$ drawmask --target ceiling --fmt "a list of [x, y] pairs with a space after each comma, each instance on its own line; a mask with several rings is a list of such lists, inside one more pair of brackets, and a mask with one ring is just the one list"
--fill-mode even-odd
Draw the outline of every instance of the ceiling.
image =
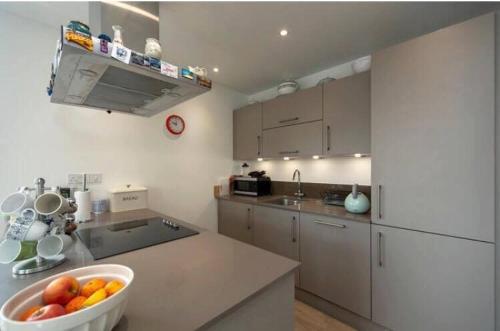
[[[251, 94], [275, 86], [284, 80], [299, 78], [352, 60], [388, 46], [466, 19], [500, 8], [498, 3], [464, 2], [312, 2], [165, 2], [160, 4], [160, 38], [163, 50], [163, 58], [172, 63], [204, 66], [211, 70], [215, 66], [220, 68], [219, 73], [208, 73], [213, 80], [247, 94]], [[0, 2], [0, 9], [33, 20], [56, 27], [72, 19], [88, 20], [88, 2]], [[285, 27], [289, 32], [288, 36], [280, 38], [279, 31]]]
[[[55, 27], [59, 27], [65, 24], [71, 20], [79, 20], [83, 22], [88, 22], [89, 11], [87, 2], [80, 1], [68, 2], [46, 2], [42, 1], [36, 2], [14, 2], [0, 1], [0, 10], [8, 12], [37, 22]], [[54, 40], [48, 41], [55, 46], [56, 38], [54, 36]]]
[[[324, 2], [320, 3], [290, 2], [248, 2], [238, 3], [232, 2], [174, 3], [160, 3], [160, 39], [162, 44], [164, 59], [174, 63], [204, 66], [211, 69], [215, 66], [220, 68], [219, 73], [209, 72], [210, 77], [215, 81], [247, 94], [251, 94], [274, 86], [286, 79], [295, 79], [352, 60], [388, 46], [490, 11], [500, 7], [494, 3], [449, 2], [445, 3], [413, 2], [402, 3]], [[279, 33], [282, 28], [288, 29], [288, 36], [281, 38]]]

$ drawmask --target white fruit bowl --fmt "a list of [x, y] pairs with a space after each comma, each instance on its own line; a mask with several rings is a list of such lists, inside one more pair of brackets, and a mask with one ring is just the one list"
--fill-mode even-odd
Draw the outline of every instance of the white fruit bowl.
[[[0, 311], [0, 330], [5, 331], [34, 331], [38, 330], [57, 331], [67, 330], [76, 331], [106, 331], [110, 330], [118, 323], [124, 312], [126, 307], [128, 297], [129, 289], [134, 277], [133, 271], [129, 268], [125, 266], [113, 264], [103, 264], [75, 269], [52, 276], [38, 282], [20, 291], [4, 303]], [[80, 285], [94, 278], [101, 278], [107, 281], [116, 280], [122, 281], [125, 285], [122, 289], [104, 300], [88, 308], [69, 314], [50, 319], [40, 321], [28, 322], [18, 321], [20, 314], [27, 309], [36, 305], [42, 304], [42, 293], [45, 288], [52, 280], [65, 275], [74, 277], [79, 281]]]

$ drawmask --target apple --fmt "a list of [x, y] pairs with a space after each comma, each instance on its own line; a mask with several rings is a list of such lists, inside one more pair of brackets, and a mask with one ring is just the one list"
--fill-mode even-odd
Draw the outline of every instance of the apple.
[[69, 276], [62, 276], [52, 281], [45, 289], [42, 295], [43, 302], [46, 304], [54, 304], [65, 305], [75, 297], [79, 294], [80, 285], [76, 278]]
[[29, 308], [24, 311], [23, 312], [20, 317], [19, 320], [22, 321], [26, 321], [32, 314], [44, 306], [38, 305], [37, 305]]
[[31, 315], [26, 321], [37, 321], [44, 320], [60, 316], [65, 315], [65, 310], [63, 306], [59, 304], [50, 304], [48, 305], [43, 307], [39, 309], [33, 313]]

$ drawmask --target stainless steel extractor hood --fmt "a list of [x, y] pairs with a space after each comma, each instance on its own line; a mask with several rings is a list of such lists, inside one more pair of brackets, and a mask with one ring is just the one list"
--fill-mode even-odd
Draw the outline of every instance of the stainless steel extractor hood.
[[178, 78], [169, 77], [151, 69], [121, 62], [113, 58], [95, 54], [65, 40], [63, 35], [62, 37], [54, 63], [55, 78], [52, 89], [51, 102], [56, 103], [90, 107], [108, 111], [117, 111], [149, 117], [178, 104], [210, 90], [209, 88], [197, 84], [196, 78], [192, 80], [184, 78], [179, 74]]
[[[107, 54], [107, 57], [98, 52], [89, 51], [81, 46], [66, 40], [65, 35], [66, 28], [62, 27], [55, 58], [53, 62], [50, 91], [51, 95], [50, 101], [54, 103], [74, 105], [99, 109], [109, 111], [115, 111], [149, 117], [210, 90], [205, 86], [200, 85], [198, 78], [194, 75], [192, 80], [181, 76], [181, 67], [178, 67], [178, 75], [173, 77], [161, 73], [153, 68], [121, 62]], [[158, 34], [158, 22], [145, 22], [143, 17], [135, 17], [126, 11], [122, 12], [118, 9], [109, 8], [103, 3], [96, 3], [90, 6], [91, 11], [90, 16], [96, 31], [103, 31], [109, 34], [111, 23], [125, 25], [125, 29], [130, 33], [125, 40], [126, 46], [135, 47], [143, 46], [145, 41], [145, 34]], [[99, 45], [99, 39], [92, 37], [95, 46]], [[113, 47], [110, 42], [109, 47]]]

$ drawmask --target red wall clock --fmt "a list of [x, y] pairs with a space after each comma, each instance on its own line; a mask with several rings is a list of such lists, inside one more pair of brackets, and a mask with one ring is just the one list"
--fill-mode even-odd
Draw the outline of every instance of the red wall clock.
[[180, 116], [176, 115], [171, 115], [167, 117], [166, 122], [165, 124], [167, 129], [171, 134], [178, 135], [182, 134], [185, 128], [185, 123], [183, 119]]

